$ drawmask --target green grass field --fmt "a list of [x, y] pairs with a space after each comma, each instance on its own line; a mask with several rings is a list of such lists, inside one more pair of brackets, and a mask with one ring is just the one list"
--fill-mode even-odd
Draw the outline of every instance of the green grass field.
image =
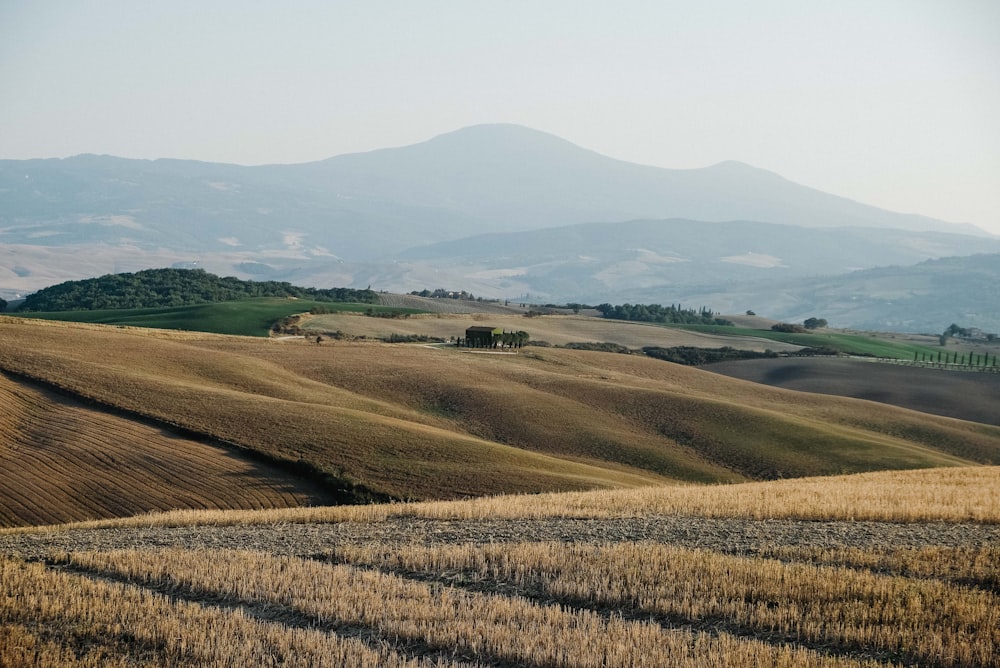
[[925, 354], [929, 357], [936, 356], [940, 349], [911, 343], [896, 342], [865, 336], [828, 332], [795, 334], [768, 330], [712, 325], [664, 325], [670, 327], [693, 331], [724, 335], [756, 337], [808, 347], [824, 347], [833, 349], [846, 354], [901, 359], [914, 359], [914, 353]]
[[328, 302], [271, 297], [245, 300], [174, 307], [135, 309], [47, 312], [16, 314], [21, 317], [63, 321], [197, 331], [234, 335], [267, 336], [271, 326], [280, 319], [294, 314], [306, 312], [315, 307], [338, 311], [364, 312], [370, 309], [376, 312], [420, 312], [412, 309], [393, 308], [367, 304]]

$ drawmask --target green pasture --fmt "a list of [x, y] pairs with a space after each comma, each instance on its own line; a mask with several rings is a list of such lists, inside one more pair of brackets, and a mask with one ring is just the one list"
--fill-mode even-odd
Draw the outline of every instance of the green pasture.
[[744, 336], [761, 338], [808, 347], [822, 347], [834, 349], [845, 354], [900, 359], [914, 359], [914, 353], [925, 354], [929, 357], [937, 355], [940, 349], [911, 343], [891, 341], [868, 336], [830, 332], [808, 333], [788, 333], [766, 330], [713, 325], [665, 325], [688, 330], [730, 336]]
[[272, 325], [283, 318], [308, 311], [313, 308], [325, 309], [329, 312], [345, 311], [360, 312], [420, 312], [412, 309], [403, 309], [364, 304], [317, 301], [276, 297], [267, 297], [228, 302], [220, 302], [185, 306], [130, 309], [17, 313], [13, 314], [21, 317], [63, 321], [196, 331], [234, 335], [267, 336]]

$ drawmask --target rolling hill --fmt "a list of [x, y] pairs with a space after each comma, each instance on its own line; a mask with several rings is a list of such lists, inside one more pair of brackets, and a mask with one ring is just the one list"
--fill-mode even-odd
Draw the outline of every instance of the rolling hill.
[[[672, 481], [715, 482], [873, 470], [997, 462], [1000, 455], [1000, 429], [866, 402], [766, 388], [699, 370], [632, 356], [549, 349], [499, 356], [404, 345], [284, 341], [3, 318], [1, 326], [0, 368], [21, 378], [185, 434], [252, 451], [276, 464], [298, 467], [327, 482], [329, 489], [404, 498], [443, 498], [488, 494], [638, 486]], [[22, 449], [41, 445], [22, 433]]]

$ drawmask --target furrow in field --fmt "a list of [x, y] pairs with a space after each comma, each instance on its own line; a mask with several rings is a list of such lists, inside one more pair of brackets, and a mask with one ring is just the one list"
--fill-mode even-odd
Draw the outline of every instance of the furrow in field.
[[245, 460], [224, 449], [172, 435], [168, 431], [89, 408], [67, 398], [0, 375], [0, 401], [5, 407], [0, 438], [0, 484], [6, 492], [0, 498], [0, 520], [5, 526], [59, 522], [130, 515], [151, 510], [234, 508], [250, 509], [284, 507], [329, 502], [330, 498], [318, 489], [268, 467]]

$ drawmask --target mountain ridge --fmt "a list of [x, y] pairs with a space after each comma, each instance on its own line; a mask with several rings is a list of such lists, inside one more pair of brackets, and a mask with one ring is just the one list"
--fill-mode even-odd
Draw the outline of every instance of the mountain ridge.
[[[789, 258], [816, 256], [816, 245], [841, 246], [831, 235], [875, 239], [870, 243], [857, 242], [856, 263], [812, 272], [823, 273], [911, 262], [990, 249], [1000, 238], [943, 221], [888, 211], [795, 183], [777, 173], [732, 160], [697, 169], [672, 170], [613, 159], [548, 133], [510, 124], [470, 126], [407, 146], [341, 155], [310, 163], [249, 166], [174, 159], [138, 160], [89, 154], [67, 158], [0, 162], [0, 294], [9, 299], [63, 281], [156, 267], [201, 267], [220, 275], [293, 281], [300, 285], [362, 287], [369, 285], [400, 291], [448, 286], [496, 296], [519, 294], [518, 285], [495, 278], [521, 268], [492, 264], [462, 273], [440, 270], [453, 265], [456, 258], [414, 268], [410, 259], [417, 248], [456, 243], [487, 233], [543, 236], [561, 226], [678, 219], [691, 221], [682, 235], [701, 247], [727, 245], [723, 263], [692, 265], [697, 282], [719, 286], [748, 277], [732, 271], [739, 264], [775, 269], [793, 265]], [[622, 257], [612, 273], [643, 274], [635, 287], [663, 284], [662, 270], [675, 254], [661, 244], [654, 256]], [[725, 236], [747, 236], [749, 229], [726, 228], [730, 221], [752, 221], [760, 236], [738, 248]], [[566, 265], [574, 259], [555, 247], [552, 261]], [[578, 275], [562, 282], [567, 289], [581, 287]], [[602, 251], [596, 247], [576, 253], [589, 256]], [[792, 236], [802, 241], [797, 250], [788, 244]], [[474, 283], [453, 283], [470, 275]], [[955, 243], [938, 243], [944, 234]]]

